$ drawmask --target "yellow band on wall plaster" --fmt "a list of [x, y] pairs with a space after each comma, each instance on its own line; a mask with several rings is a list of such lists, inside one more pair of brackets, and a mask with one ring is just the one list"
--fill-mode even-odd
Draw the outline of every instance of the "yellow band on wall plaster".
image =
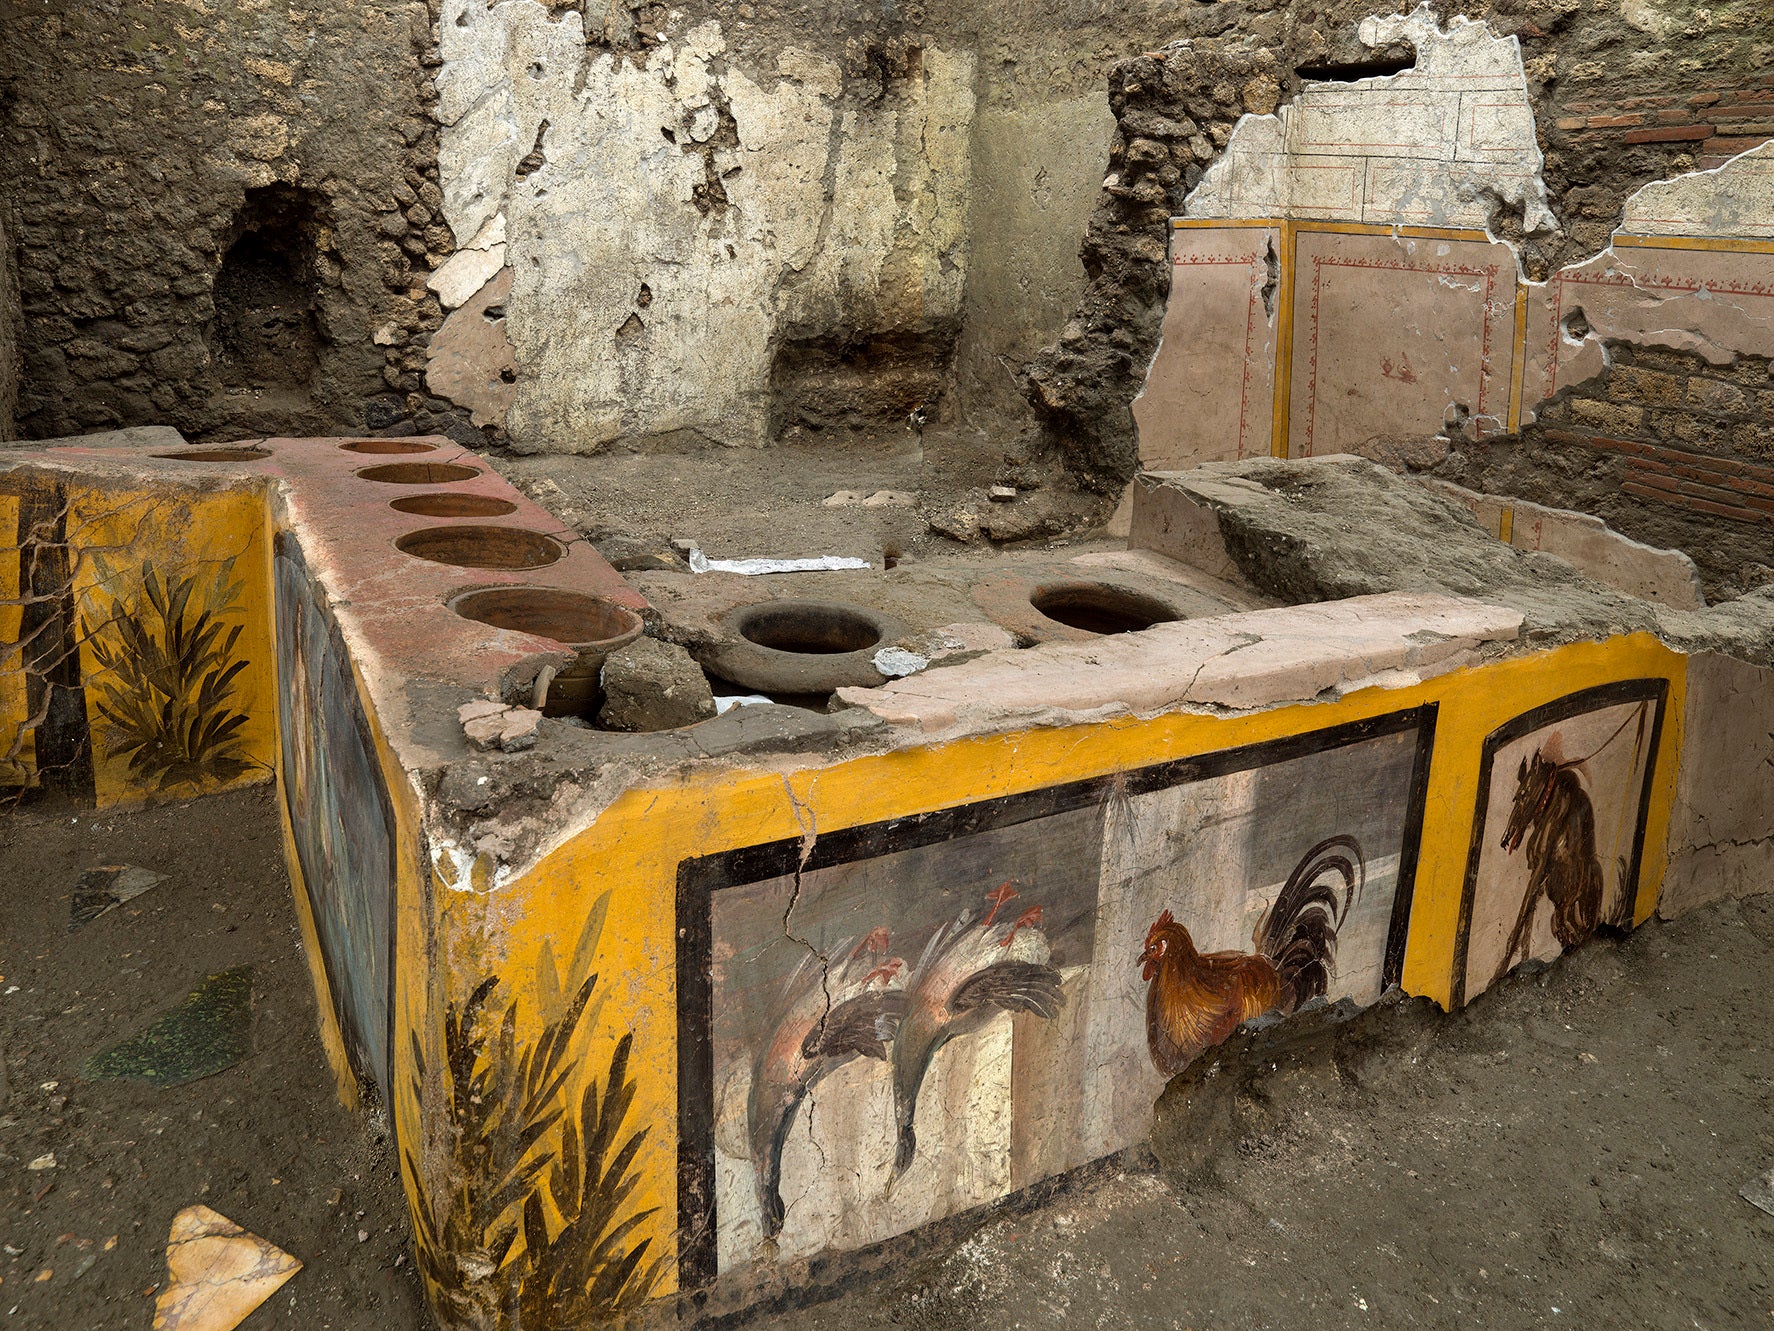
[[[645, 1178], [633, 1204], [660, 1208], [651, 1223], [657, 1249], [671, 1242], [677, 1215], [677, 1114], [676, 875], [680, 861], [753, 844], [830, 832], [1272, 740], [1433, 702], [1439, 706], [1403, 976], [1405, 991], [1448, 1004], [1483, 746], [1490, 733], [1523, 713], [1584, 689], [1623, 680], [1657, 678], [1670, 682], [1649, 802], [1634, 922], [1645, 920], [1657, 902], [1680, 737], [1686, 659], [1645, 633], [1595, 643], [1582, 643], [1458, 672], [1400, 689], [1369, 689], [1334, 701], [1229, 717], [1179, 713], [980, 737], [789, 771], [692, 770], [673, 785], [628, 791], [583, 831], [519, 878], [488, 892], [445, 891], [439, 901], [440, 981], [457, 1003], [483, 974], [498, 972], [504, 996], [518, 1000], [520, 1026], [533, 1021], [540, 998], [533, 979], [544, 943], [569, 951], [592, 904], [606, 891], [612, 895], [595, 968], [612, 990], [587, 1037], [572, 1096], [624, 1033], [635, 1037], [630, 1073], [638, 1083], [633, 1120], [651, 1128], [638, 1165]], [[409, 937], [400, 954], [401, 988], [418, 994], [429, 958]]]

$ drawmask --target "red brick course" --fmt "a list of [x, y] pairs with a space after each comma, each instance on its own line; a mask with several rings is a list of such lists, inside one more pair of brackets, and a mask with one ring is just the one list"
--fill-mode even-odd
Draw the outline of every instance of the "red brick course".
[[1702, 157], [1697, 164], [1704, 169], [1719, 165], [1729, 158], [1774, 138], [1774, 74], [1757, 80], [1761, 86], [1720, 86], [1682, 98], [1670, 96], [1626, 97], [1615, 102], [1577, 101], [1564, 104], [1553, 126], [1556, 133], [1582, 139], [1614, 133], [1626, 144], [1689, 147]]

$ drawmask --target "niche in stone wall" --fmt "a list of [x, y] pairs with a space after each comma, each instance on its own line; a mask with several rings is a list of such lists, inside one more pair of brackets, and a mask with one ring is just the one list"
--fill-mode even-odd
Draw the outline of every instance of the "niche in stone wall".
[[321, 341], [316, 313], [318, 293], [317, 238], [323, 226], [322, 203], [308, 191], [282, 184], [247, 191], [213, 287], [215, 315], [209, 338], [213, 364], [223, 392], [263, 391], [307, 393], [315, 381]]

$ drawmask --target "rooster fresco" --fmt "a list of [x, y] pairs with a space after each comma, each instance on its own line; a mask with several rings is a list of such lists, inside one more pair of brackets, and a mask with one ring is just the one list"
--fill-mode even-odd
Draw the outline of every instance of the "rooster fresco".
[[773, 1240], [782, 1228], [786, 1209], [780, 1191], [782, 1153], [798, 1107], [819, 1079], [858, 1056], [884, 1060], [905, 1004], [903, 958], [889, 955], [889, 929], [879, 926], [852, 949], [847, 942], [832, 950], [838, 961], [810, 953], [787, 980], [773, 1032], [755, 1058], [747, 1105], [748, 1132], [765, 1237]]
[[1047, 1019], [1056, 1016], [1066, 1003], [1059, 971], [1050, 964], [1051, 948], [1041, 927], [1043, 907], [1026, 908], [1012, 921], [1003, 908], [1019, 894], [1008, 881], [986, 895], [992, 907], [976, 924], [971, 910], [938, 930], [928, 942], [906, 985], [904, 1011], [892, 1049], [892, 1087], [898, 1135], [892, 1178], [894, 1182], [911, 1166], [916, 1154], [915, 1115], [921, 1085], [938, 1050], [953, 1038], [980, 1030], [1000, 1012], [1028, 1012]]
[[1338, 932], [1365, 883], [1365, 863], [1359, 844], [1349, 836], [1333, 836], [1312, 847], [1300, 861], [1253, 933], [1254, 955], [1232, 951], [1200, 953], [1186, 929], [1166, 909], [1151, 926], [1140, 959], [1147, 984], [1147, 1037], [1153, 1063], [1165, 1077], [1174, 1076], [1205, 1050], [1225, 1040], [1241, 1024], [1272, 1011], [1288, 1014], [1312, 998], [1324, 996], [1334, 973]]

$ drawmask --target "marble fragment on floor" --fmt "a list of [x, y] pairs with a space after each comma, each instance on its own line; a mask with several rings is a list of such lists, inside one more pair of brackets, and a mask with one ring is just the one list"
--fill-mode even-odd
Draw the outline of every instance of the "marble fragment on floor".
[[167, 1279], [156, 1305], [153, 1331], [231, 1331], [303, 1267], [301, 1261], [205, 1206], [195, 1205], [180, 1211], [173, 1219], [167, 1250]]

